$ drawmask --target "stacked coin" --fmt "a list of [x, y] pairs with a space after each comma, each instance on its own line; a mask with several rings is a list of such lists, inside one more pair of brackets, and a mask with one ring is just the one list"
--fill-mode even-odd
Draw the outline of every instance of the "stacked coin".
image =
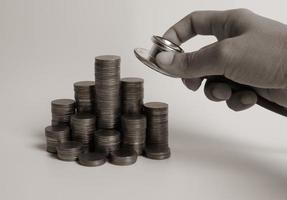
[[125, 78], [121, 79], [121, 90], [122, 100], [121, 98], [122, 112], [124, 114], [138, 114], [142, 113], [142, 109], [144, 93], [144, 89], [143, 86], [144, 80], [140, 78], [136, 78], [130, 77], [129, 78]]
[[52, 121], [52, 125], [54, 126], [59, 125], [69, 125], [71, 115], [73, 115], [75, 111], [75, 101], [71, 99], [56, 99], [51, 102]]
[[129, 149], [132, 149], [136, 151], [138, 155], [141, 155], [145, 144], [146, 132], [146, 117], [143, 115], [122, 115], [121, 120], [121, 125], [123, 137], [122, 136], [123, 140], [122, 142], [125, 147]]
[[66, 161], [73, 161], [77, 160], [78, 156], [82, 151], [81, 143], [73, 141], [68, 141], [70, 142], [59, 143], [57, 146], [57, 154], [59, 159]]
[[147, 129], [146, 142], [145, 155], [150, 158], [155, 159], [165, 159], [169, 157], [170, 157], [170, 151], [168, 143], [168, 104], [160, 102], [152, 102], [144, 104], [144, 111], [146, 115], [147, 119]]
[[58, 143], [62, 143], [70, 140], [70, 129], [68, 126], [64, 126], [58, 125], [60, 126], [48, 126], [45, 128], [46, 144], [46, 148], [48, 152], [53, 153], [57, 153], [56, 148], [58, 144]]
[[98, 166], [102, 165], [106, 162], [106, 158], [105, 154], [98, 153], [94, 152], [84, 152], [80, 154], [78, 158], [79, 164], [80, 164], [84, 166]]
[[76, 108], [78, 113], [93, 113], [94, 106], [95, 92], [95, 82], [93, 81], [82, 81], [74, 83], [74, 89], [76, 104]]
[[107, 154], [119, 148], [120, 144], [120, 132], [117, 131], [113, 129], [100, 129], [95, 132], [94, 137], [95, 145], [95, 149], [100, 152], [106, 153]]
[[109, 161], [111, 164], [125, 166], [125, 165], [129, 165], [134, 164], [137, 160], [137, 153], [135, 151], [127, 149], [118, 149], [118, 150], [111, 152], [111, 153], [109, 157]]
[[71, 117], [71, 122], [72, 136], [73, 140], [81, 143], [84, 149], [92, 149], [93, 145], [93, 135], [95, 131], [96, 127], [96, 119], [94, 115], [90, 114], [76, 114]]
[[96, 97], [95, 108], [95, 112], [97, 119], [97, 127], [100, 129], [111, 129], [119, 127], [120, 119], [120, 56], [106, 55], [104, 56], [99, 56], [95, 58], [95, 89]]

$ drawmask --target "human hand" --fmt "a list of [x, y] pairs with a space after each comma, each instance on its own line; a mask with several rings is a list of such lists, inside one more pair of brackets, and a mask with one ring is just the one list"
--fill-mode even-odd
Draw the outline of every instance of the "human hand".
[[[198, 51], [187, 53], [162, 52], [157, 55], [156, 60], [157, 64], [165, 71], [177, 77], [181, 77], [186, 87], [194, 91], [200, 87], [203, 77], [207, 77], [204, 90], [208, 99], [215, 101], [225, 101], [230, 108], [236, 111], [244, 110], [257, 103], [257, 97], [256, 93], [266, 99], [287, 108], [287, 26], [278, 22], [265, 18], [245, 9], [234, 9], [236, 10], [218, 11], [199, 11], [191, 13], [173, 26], [165, 33], [163, 37], [179, 45], [198, 34], [203, 35], [214, 35], [218, 41], [202, 48]], [[234, 82], [244, 85], [251, 86], [252, 90], [244, 89], [234, 92], [228, 82], [220, 81], [209, 77], [215, 76], [222, 76]]]

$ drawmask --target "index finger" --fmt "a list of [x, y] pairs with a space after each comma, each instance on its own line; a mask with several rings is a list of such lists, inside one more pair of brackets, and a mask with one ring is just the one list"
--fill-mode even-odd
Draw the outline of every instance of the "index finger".
[[213, 35], [217, 37], [223, 33], [225, 26], [224, 26], [227, 20], [228, 12], [226, 11], [195, 11], [197, 12], [193, 12], [185, 17], [167, 30], [163, 36], [165, 38], [179, 45], [198, 34], [203, 35]]

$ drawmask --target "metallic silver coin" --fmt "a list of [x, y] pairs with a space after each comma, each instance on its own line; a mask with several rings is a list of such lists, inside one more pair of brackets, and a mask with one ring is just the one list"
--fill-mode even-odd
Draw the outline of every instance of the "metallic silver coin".
[[119, 148], [120, 146], [120, 132], [116, 131], [118, 130], [110, 129], [100, 129], [96, 131], [95, 132], [94, 137], [95, 149], [101, 152], [108, 153], [109, 153]]
[[52, 125], [69, 125], [70, 120], [70, 116], [74, 114], [75, 112], [75, 101], [71, 99], [56, 99], [51, 102], [52, 121]]
[[60, 160], [69, 161], [73, 161], [77, 160], [78, 156], [82, 151], [82, 148], [81, 143], [73, 141], [68, 141], [70, 142], [59, 143], [57, 146], [57, 155]]
[[51, 102], [52, 106], [67, 107], [73, 107], [75, 102], [74, 100], [70, 99], [57, 99], [55, 100], [54, 100]]
[[135, 151], [126, 149], [121, 149], [114, 151], [110, 153], [109, 161], [111, 164], [123, 166], [130, 165], [134, 164], [137, 160], [137, 153]]
[[83, 146], [83, 148], [92, 150], [94, 145], [93, 138], [94, 133], [96, 129], [96, 118], [94, 115], [85, 113], [86, 114], [76, 114], [71, 116], [71, 121], [72, 137], [74, 141], [80, 142]]
[[151, 145], [146, 147], [144, 152], [146, 157], [152, 159], [161, 160], [169, 158], [171, 155], [170, 148], [165, 146], [162, 147], [158, 145]]
[[132, 149], [136, 151], [139, 155], [142, 154], [142, 150], [144, 146], [146, 137], [146, 126], [147, 128], [146, 121], [146, 117], [143, 115], [122, 115], [121, 120], [122, 136], [123, 134], [122, 141], [123, 139], [122, 143], [130, 148], [127, 149]]
[[170, 157], [170, 151], [168, 141], [168, 104], [161, 102], [150, 102], [145, 104], [144, 105], [144, 113], [146, 114], [147, 120], [146, 143], [145, 155], [149, 158], [158, 159], [164, 159]]
[[121, 103], [122, 113], [125, 114], [140, 114], [142, 113], [142, 109], [144, 94], [144, 90], [143, 86], [144, 80], [140, 78], [134, 77], [129, 77], [121, 79]]
[[94, 112], [95, 94], [95, 82], [93, 81], [80, 81], [75, 83], [74, 84], [74, 94], [76, 102], [76, 108], [78, 113], [92, 113]]
[[92, 152], [94, 153], [88, 152], [84, 153], [79, 154], [78, 159], [79, 164], [83, 165], [84, 166], [92, 167], [93, 166], [98, 166], [103, 165], [106, 161], [106, 155], [104, 154], [98, 153]]
[[46, 143], [46, 147], [47, 151], [51, 153], [55, 153], [57, 152], [56, 148], [58, 144], [58, 143], [62, 143], [70, 140], [71, 139], [70, 128], [67, 126], [63, 126], [59, 125], [61, 126], [47, 126], [45, 129]]
[[97, 127], [100, 129], [113, 129], [119, 127], [120, 121], [119, 122], [120, 108], [120, 57], [112, 55], [105, 55], [103, 56], [99, 56], [95, 58], [95, 96], [94, 112], [97, 118]]

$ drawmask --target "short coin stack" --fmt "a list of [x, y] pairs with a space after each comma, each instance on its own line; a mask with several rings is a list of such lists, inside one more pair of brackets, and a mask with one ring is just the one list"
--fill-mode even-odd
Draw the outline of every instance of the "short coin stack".
[[97, 127], [100, 129], [111, 129], [119, 127], [120, 119], [120, 56], [106, 55], [104, 56], [99, 56], [95, 58], [95, 91], [96, 95], [95, 112], [97, 119]]
[[78, 156], [82, 151], [82, 148], [81, 143], [74, 141], [67, 141], [69, 142], [59, 143], [57, 146], [57, 154], [59, 159], [66, 161], [73, 161], [77, 160]]
[[146, 117], [143, 115], [122, 115], [121, 121], [121, 125], [123, 137], [123, 141], [122, 142], [124, 146], [128, 149], [132, 149], [136, 151], [138, 155], [141, 155], [145, 144], [146, 130]]
[[122, 104], [122, 113], [125, 114], [138, 114], [142, 113], [142, 109], [144, 93], [143, 85], [144, 81], [143, 79], [134, 77], [127, 77], [129, 78], [125, 78], [121, 79], [121, 84]]
[[74, 83], [74, 89], [76, 104], [76, 108], [78, 113], [93, 113], [94, 106], [95, 92], [95, 82], [93, 81], [82, 81]]
[[115, 165], [121, 165], [121, 166], [134, 164], [137, 160], [137, 153], [135, 151], [128, 149], [121, 149], [111, 152], [110, 157], [110, 163], [114, 164]]
[[160, 102], [152, 102], [144, 104], [144, 111], [146, 115], [147, 119], [147, 126], [145, 156], [152, 159], [165, 159], [170, 157], [170, 149], [168, 143], [168, 104]]
[[90, 114], [84, 114], [80, 113], [82, 114], [76, 114], [71, 117], [71, 122], [72, 136], [73, 140], [79, 142], [83, 145], [83, 149], [88, 150], [92, 150], [93, 148], [93, 135], [96, 129], [96, 119], [94, 115]]
[[106, 158], [105, 154], [98, 153], [92, 152], [94, 153], [88, 152], [84, 152], [80, 154], [79, 153], [78, 160], [79, 164], [84, 165], [82, 166], [87, 166], [91, 167], [94, 166], [98, 166], [102, 165], [106, 162]]
[[75, 101], [71, 99], [57, 99], [51, 102], [52, 120], [52, 124], [53, 126], [58, 125], [69, 125], [71, 115], [73, 115], [75, 111]]
[[120, 132], [119, 132], [114, 129], [100, 129], [95, 132], [94, 137], [95, 145], [95, 149], [100, 152], [104, 153], [108, 155], [111, 152], [115, 150], [119, 149], [120, 145]]
[[47, 151], [51, 153], [55, 153], [57, 152], [56, 148], [59, 142], [60, 143], [65, 142], [70, 140], [70, 128], [66, 126], [63, 126], [59, 125], [57, 126], [47, 126], [45, 129], [45, 133], [47, 145]]

